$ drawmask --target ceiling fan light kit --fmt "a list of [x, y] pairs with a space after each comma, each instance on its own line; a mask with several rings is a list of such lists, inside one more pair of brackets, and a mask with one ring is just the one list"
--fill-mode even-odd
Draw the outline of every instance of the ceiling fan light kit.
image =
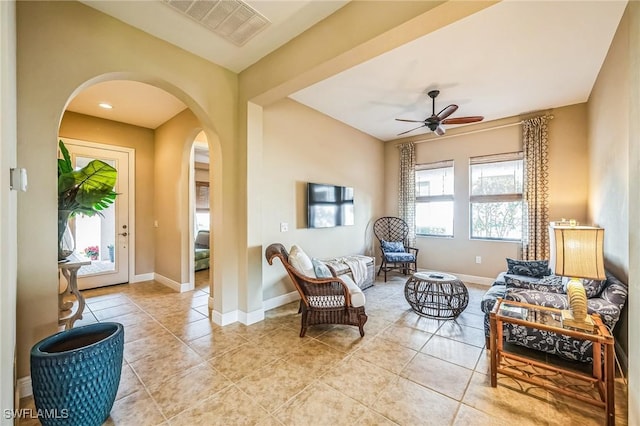
[[424, 120], [413, 120], [396, 118], [396, 121], [423, 123], [422, 125], [404, 132], [399, 133], [398, 136], [408, 133], [423, 127], [427, 127], [434, 133], [439, 136], [445, 135], [445, 129], [442, 125], [451, 124], [465, 124], [482, 121], [485, 117], [481, 116], [472, 116], [452, 118], [447, 118], [451, 115], [458, 109], [458, 106], [454, 104], [449, 105], [443, 109], [437, 114], [435, 114], [435, 98], [439, 95], [440, 91], [438, 90], [432, 90], [428, 92], [428, 96], [432, 99], [432, 115]]

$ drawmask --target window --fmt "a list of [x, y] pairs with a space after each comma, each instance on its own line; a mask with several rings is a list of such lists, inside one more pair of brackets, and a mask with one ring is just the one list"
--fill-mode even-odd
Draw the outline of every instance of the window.
[[523, 183], [523, 157], [521, 152], [470, 158], [470, 204], [471, 238], [520, 241], [522, 237], [522, 227], [523, 205], [522, 201]]
[[415, 210], [416, 234], [420, 235], [453, 237], [454, 185], [454, 176], [453, 159], [436, 163], [416, 165], [416, 199]]

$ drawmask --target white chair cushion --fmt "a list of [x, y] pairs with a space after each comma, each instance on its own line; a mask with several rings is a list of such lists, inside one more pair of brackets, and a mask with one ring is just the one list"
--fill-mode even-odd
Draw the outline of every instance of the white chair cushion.
[[354, 307], [360, 307], [364, 306], [366, 301], [364, 293], [362, 291], [348, 275], [343, 275], [339, 277], [347, 286], [350, 293], [351, 299], [351, 305]]
[[297, 245], [293, 245], [290, 250], [288, 262], [301, 274], [308, 277], [315, 278], [315, 274], [313, 265], [311, 260], [307, 254]]

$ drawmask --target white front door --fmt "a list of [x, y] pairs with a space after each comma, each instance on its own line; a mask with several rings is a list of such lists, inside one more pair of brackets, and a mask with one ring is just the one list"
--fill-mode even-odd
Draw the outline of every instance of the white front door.
[[71, 157], [72, 164], [76, 169], [83, 167], [94, 159], [99, 159], [114, 167], [118, 173], [115, 191], [118, 195], [114, 204], [100, 214], [90, 217], [79, 215], [70, 221], [70, 226], [74, 235], [75, 243], [75, 254], [79, 257], [91, 260], [91, 265], [81, 267], [78, 273], [78, 288], [82, 290], [116, 284], [129, 282], [129, 242], [130, 238], [129, 215], [129, 152], [120, 150], [116, 147], [111, 147], [75, 141], [63, 139]]

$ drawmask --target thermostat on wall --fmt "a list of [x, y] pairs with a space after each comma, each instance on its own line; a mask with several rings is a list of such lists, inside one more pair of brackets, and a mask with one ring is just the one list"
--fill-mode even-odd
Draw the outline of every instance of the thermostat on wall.
[[27, 172], [25, 168], [10, 168], [10, 190], [18, 190], [26, 192], [27, 188]]

